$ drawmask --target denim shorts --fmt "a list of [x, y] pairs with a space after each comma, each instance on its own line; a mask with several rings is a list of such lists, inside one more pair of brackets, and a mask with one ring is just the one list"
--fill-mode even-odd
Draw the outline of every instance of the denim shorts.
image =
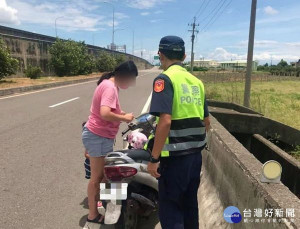
[[82, 141], [84, 146], [88, 153], [90, 157], [97, 157], [106, 156], [106, 154], [113, 151], [113, 149], [114, 139], [108, 138], [103, 137], [95, 134], [90, 131], [86, 126], [83, 127], [82, 136]]

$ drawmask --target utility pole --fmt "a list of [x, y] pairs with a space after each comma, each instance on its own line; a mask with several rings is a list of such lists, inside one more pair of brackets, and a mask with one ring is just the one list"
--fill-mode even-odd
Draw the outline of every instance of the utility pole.
[[271, 67], [272, 65], [272, 60], [273, 58], [271, 54], [271, 56]]
[[133, 29], [132, 30], [132, 55], [134, 55], [134, 39], [135, 33]]
[[112, 40], [111, 49], [113, 49], [112, 46], [113, 46], [115, 50], [114, 40], [115, 32], [115, 9], [114, 4], [113, 4], [109, 2], [105, 1], [101, 3], [105, 3], [111, 5], [112, 9], [113, 24], [112, 35]]
[[244, 101], [244, 106], [249, 107], [250, 107], [250, 103], [251, 85], [251, 76], [252, 70], [253, 56], [254, 42], [255, 28], [256, 12], [257, 0], [252, 0], [251, 11], [250, 22], [249, 35], [248, 46], [247, 65], [247, 69], [245, 82]]
[[55, 27], [56, 39], [58, 37], [57, 32], [57, 20], [64, 17], [65, 16], [61, 16], [56, 18], [55, 19]]
[[113, 4], [112, 3], [113, 9], [113, 28], [112, 41], [113, 46], [114, 45], [114, 41], [115, 29], [115, 9]]
[[199, 31], [195, 29], [197, 25], [198, 27], [199, 25], [200, 24], [196, 24], [196, 17], [194, 17], [194, 21], [191, 25], [190, 23], [189, 26], [192, 26], [192, 30], [188, 30], [191, 32], [192, 32], [191, 41], [192, 41], [191, 56], [191, 73], [193, 73], [194, 59], [194, 45], [195, 33], [198, 33]]

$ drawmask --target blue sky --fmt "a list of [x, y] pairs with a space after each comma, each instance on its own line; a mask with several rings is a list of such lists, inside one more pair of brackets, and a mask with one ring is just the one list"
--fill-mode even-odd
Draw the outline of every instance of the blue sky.
[[[166, 35], [177, 35], [182, 37], [186, 43], [187, 58], [190, 58], [191, 41], [188, 23], [192, 22], [193, 16], [197, 14], [197, 20], [199, 32], [195, 41], [195, 58], [215, 59], [220, 61], [242, 59], [246, 58], [250, 16], [251, 0], [125, 0], [105, 0], [115, 6], [115, 25], [118, 30], [115, 34], [115, 43], [119, 45], [126, 44], [128, 52], [132, 53], [132, 29], [135, 34], [135, 55], [140, 56], [142, 50], [144, 58], [151, 60], [156, 53], [160, 38]], [[0, 24], [3, 25], [38, 33], [55, 36], [55, 19], [60, 17], [57, 21], [58, 36], [67, 39], [82, 40], [89, 44], [105, 47], [112, 41], [112, 6], [99, 0], [0, 0]], [[300, 0], [258, 0], [257, 10], [254, 58], [262, 63], [269, 62], [277, 63], [281, 58], [291, 61], [300, 59]]]

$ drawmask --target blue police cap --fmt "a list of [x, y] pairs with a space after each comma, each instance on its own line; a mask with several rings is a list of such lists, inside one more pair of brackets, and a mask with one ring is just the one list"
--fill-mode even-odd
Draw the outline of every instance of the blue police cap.
[[165, 50], [177, 52], [185, 52], [185, 48], [183, 39], [177, 36], [165, 36], [160, 40], [159, 49], [160, 50]]

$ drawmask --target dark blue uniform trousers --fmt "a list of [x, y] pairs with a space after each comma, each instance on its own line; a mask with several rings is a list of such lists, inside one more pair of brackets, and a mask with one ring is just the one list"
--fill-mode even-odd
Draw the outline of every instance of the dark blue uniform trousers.
[[161, 158], [160, 168], [159, 170], [161, 175], [158, 179], [159, 185], [159, 216], [162, 228], [163, 229], [199, 229], [198, 203], [197, 198], [197, 193], [200, 182], [200, 175], [202, 164], [202, 153], [201, 151], [194, 153], [180, 156], [165, 158]]

